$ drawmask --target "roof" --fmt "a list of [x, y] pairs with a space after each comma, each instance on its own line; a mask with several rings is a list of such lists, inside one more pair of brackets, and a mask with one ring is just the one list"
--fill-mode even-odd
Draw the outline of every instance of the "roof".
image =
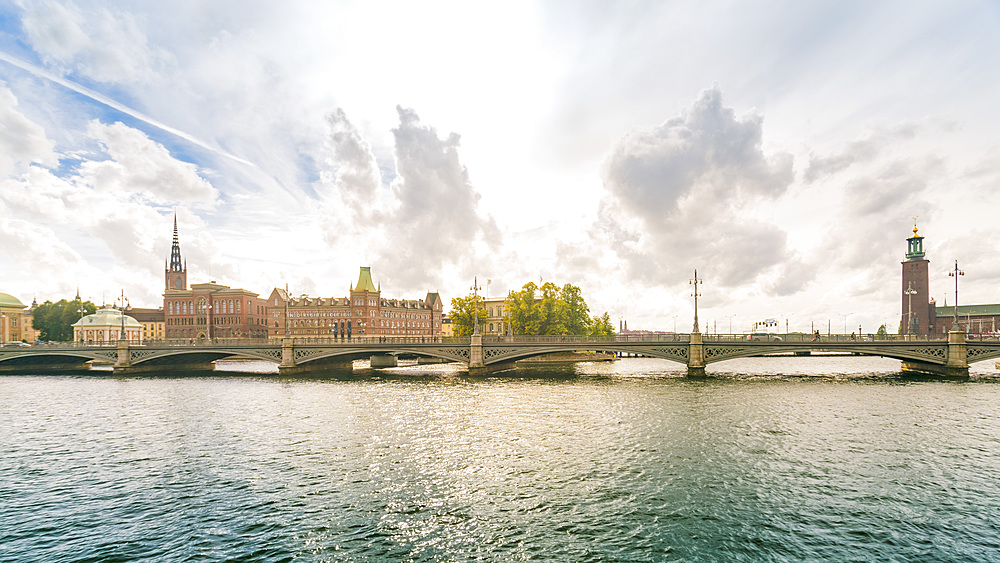
[[[995, 315], [1000, 315], [1000, 304], [983, 304], [979, 305], [963, 305], [958, 306], [958, 316]], [[936, 317], [951, 317], [955, 315], [955, 306], [940, 306], [935, 308]]]
[[15, 297], [11, 295], [4, 293], [0, 293], [0, 306], [25, 308], [23, 307], [27, 307]]
[[[120, 311], [112, 307], [99, 308], [96, 313], [86, 316], [71, 325], [75, 327], [120, 327], [122, 323], [122, 315]], [[132, 317], [126, 315], [124, 318], [124, 325], [129, 328], [141, 328], [142, 325]]]
[[375, 292], [379, 291], [376, 287], [372, 279], [371, 274], [371, 267], [361, 267], [358, 281], [355, 287], [350, 290], [355, 291], [364, 291]]

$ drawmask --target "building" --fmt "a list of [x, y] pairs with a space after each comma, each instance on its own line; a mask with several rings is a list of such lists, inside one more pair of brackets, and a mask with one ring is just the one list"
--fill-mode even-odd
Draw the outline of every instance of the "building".
[[129, 310], [129, 315], [139, 322], [142, 326], [142, 341], [162, 340], [165, 336], [165, 323], [164, 310], [161, 308], [156, 309], [146, 308], [133, 308]]
[[165, 268], [165, 287], [163, 309], [163, 337], [171, 339], [258, 338], [267, 338], [266, 303], [258, 294], [244, 289], [232, 288], [212, 281], [187, 287], [187, 272], [186, 263], [182, 263], [177, 226], [175, 215], [172, 246], [169, 263]]
[[123, 327], [125, 339], [134, 344], [142, 344], [142, 325], [133, 318], [127, 315], [123, 317], [121, 311], [113, 307], [104, 306], [95, 313], [84, 317], [72, 324], [74, 341], [97, 344], [108, 343], [113, 343], [121, 338]]
[[907, 239], [907, 248], [906, 261], [902, 262], [902, 304], [901, 327], [902, 334], [923, 336], [934, 335], [945, 335], [953, 329], [971, 334], [996, 334], [1000, 323], [1000, 304], [966, 305], [952, 306], [937, 306], [934, 299], [929, 298], [929, 262], [926, 258], [923, 246], [923, 237], [919, 236], [916, 225], [913, 230], [913, 236]]
[[0, 342], [27, 341], [35, 341], [35, 336], [31, 324], [31, 313], [25, 310], [26, 306], [15, 297], [5, 293], [0, 293]]
[[429, 291], [423, 300], [411, 300], [382, 297], [380, 287], [373, 282], [370, 267], [361, 267], [357, 284], [350, 286], [347, 297], [311, 297], [307, 295], [292, 297], [284, 289], [274, 288], [267, 300], [268, 329], [270, 338], [280, 338], [285, 336], [313, 338], [340, 338], [366, 336], [439, 336], [442, 330], [443, 303], [438, 293]]
[[507, 296], [502, 298], [482, 299], [478, 305], [486, 311], [487, 320], [480, 326], [480, 333], [487, 335], [507, 335], [509, 331], [509, 304]]
[[925, 253], [923, 249], [923, 237], [918, 235], [918, 229], [914, 225], [913, 236], [907, 239], [908, 246], [905, 260], [902, 264], [902, 316], [902, 330], [901, 334], [926, 336], [933, 330], [931, 320], [934, 304], [929, 298], [929, 262], [925, 257]]
[[[961, 305], [957, 307], [957, 330], [973, 335], [1000, 335], [1000, 304], [987, 304], [985, 305]], [[935, 318], [933, 319], [940, 334], [946, 334], [954, 328], [956, 319], [955, 306], [941, 306], [934, 309]]]

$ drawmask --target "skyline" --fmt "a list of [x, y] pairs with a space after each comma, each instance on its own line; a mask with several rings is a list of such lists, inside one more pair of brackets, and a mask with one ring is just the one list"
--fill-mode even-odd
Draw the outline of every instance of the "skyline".
[[491, 295], [540, 279], [580, 286], [593, 314], [608, 313], [647, 330], [690, 329], [693, 309], [688, 280], [699, 270], [699, 321], [741, 331], [769, 317], [800, 331], [821, 323], [873, 332], [883, 321], [893, 333], [899, 320], [900, 270], [915, 215], [930, 263], [930, 296], [953, 305], [953, 280], [946, 275], [957, 259], [961, 268], [960, 304], [996, 303], [1000, 169], [995, 100], [1000, 92], [1000, 8], [988, 3], [826, 3], [806, 6], [778, 1], [763, 9], [721, 3], [637, 4], [611, 12], [599, 3], [516, 2], [495, 11], [455, 2], [313, 5], [222, 2], [207, 6], [148, 6], [138, 2], [20, 2], [0, 8], [0, 289], [27, 302], [80, 295], [91, 301], [124, 289], [135, 307], [162, 305], [160, 264], [169, 257], [174, 208], [191, 283], [214, 281], [264, 294], [288, 283], [293, 294], [343, 296], [359, 266], [371, 266], [385, 293], [404, 297], [438, 290], [446, 300], [466, 295], [474, 277], [493, 280]]

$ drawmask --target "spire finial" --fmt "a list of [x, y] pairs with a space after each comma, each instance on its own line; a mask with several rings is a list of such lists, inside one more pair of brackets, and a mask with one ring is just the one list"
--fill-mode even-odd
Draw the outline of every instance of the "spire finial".
[[917, 236], [918, 231], [917, 224], [917, 220], [919, 216], [913, 216], [914, 225], [913, 230], [914, 237], [915, 236]]

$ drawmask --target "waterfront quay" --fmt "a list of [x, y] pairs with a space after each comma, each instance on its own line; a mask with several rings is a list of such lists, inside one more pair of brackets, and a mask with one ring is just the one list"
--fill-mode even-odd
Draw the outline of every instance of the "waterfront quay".
[[684, 364], [690, 377], [703, 377], [709, 364], [742, 357], [818, 353], [844, 353], [857, 356], [877, 356], [900, 360], [903, 373], [968, 378], [969, 363], [1000, 358], [1000, 339], [968, 338], [964, 332], [949, 332], [945, 338], [886, 335], [878, 336], [786, 334], [773, 335], [694, 334], [577, 336], [365, 337], [346, 339], [319, 338], [178, 340], [150, 341], [140, 345], [123, 339], [108, 344], [52, 343], [27, 347], [0, 348], [0, 374], [76, 373], [88, 371], [93, 363], [111, 364], [115, 375], [212, 371], [216, 360], [249, 358], [277, 363], [280, 374], [290, 375], [352, 370], [354, 360], [370, 360], [372, 368], [396, 367], [399, 357], [466, 364], [470, 374], [488, 374], [512, 369], [516, 361], [555, 353], [596, 351], [663, 359]]

